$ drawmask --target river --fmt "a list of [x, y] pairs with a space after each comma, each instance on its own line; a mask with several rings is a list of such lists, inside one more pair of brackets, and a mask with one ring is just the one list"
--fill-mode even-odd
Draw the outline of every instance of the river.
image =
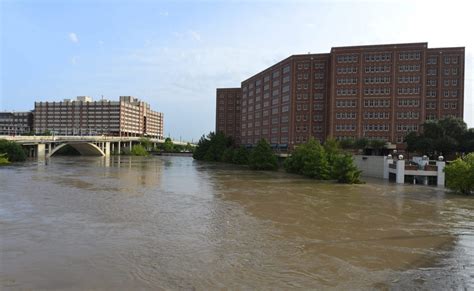
[[378, 180], [366, 179], [367, 183], [360, 185], [344, 185], [316, 181], [280, 172], [254, 172], [238, 166], [197, 162], [185, 157], [113, 157], [109, 159], [92, 157], [55, 157], [47, 161], [33, 161], [0, 168], [0, 290], [47, 289], [70, 290], [98, 289], [119, 290], [152, 289], [156, 290], [263, 289], [418, 289], [437, 290], [474, 288], [474, 198], [450, 194], [439, 188], [408, 185], [397, 185]]

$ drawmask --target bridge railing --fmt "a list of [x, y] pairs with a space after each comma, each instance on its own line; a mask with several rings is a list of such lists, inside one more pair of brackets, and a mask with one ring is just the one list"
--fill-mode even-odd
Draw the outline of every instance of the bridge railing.
[[[109, 136], [16, 136], [0, 135], [0, 139], [4, 139], [21, 143], [40, 143], [63, 142], [81, 141], [84, 142], [128, 142], [132, 141], [138, 142], [142, 137], [131, 137]], [[155, 143], [164, 143], [165, 139], [150, 138], [150, 142]], [[182, 145], [186, 145], [188, 143], [177, 141], [173, 141], [174, 144]]]

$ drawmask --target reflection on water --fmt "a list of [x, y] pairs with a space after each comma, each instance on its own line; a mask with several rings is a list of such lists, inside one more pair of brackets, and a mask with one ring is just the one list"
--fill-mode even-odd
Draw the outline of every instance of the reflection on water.
[[431, 289], [474, 288], [474, 198], [447, 195], [442, 189], [389, 184], [374, 179], [363, 185], [341, 185], [314, 181], [283, 173], [259, 173], [228, 165], [198, 163], [189, 158], [175, 157], [114, 157], [110, 158], [58, 157], [50, 160], [0, 168], [0, 289], [133, 289], [140, 288], [163, 289], [213, 289], [226, 287], [236, 289], [336, 288], [340, 289], [391, 288], [409, 289], [414, 288]]

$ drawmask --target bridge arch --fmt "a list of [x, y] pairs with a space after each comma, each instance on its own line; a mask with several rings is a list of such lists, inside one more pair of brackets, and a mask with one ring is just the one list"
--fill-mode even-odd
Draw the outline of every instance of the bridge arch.
[[105, 156], [106, 154], [96, 145], [92, 143], [88, 143], [84, 142], [80, 143], [68, 142], [58, 145], [48, 154], [48, 158], [52, 156], [62, 148], [68, 145], [72, 146], [75, 149], [82, 155], [87, 156]]

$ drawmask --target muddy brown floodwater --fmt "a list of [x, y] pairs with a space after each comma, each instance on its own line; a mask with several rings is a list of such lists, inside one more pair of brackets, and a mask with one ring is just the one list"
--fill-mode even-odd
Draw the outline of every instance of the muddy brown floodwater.
[[46, 162], [29, 161], [23, 164], [0, 168], [0, 290], [53, 289], [82, 290], [191, 289], [204, 290], [224, 288], [237, 289], [392, 289], [474, 289], [474, 198], [448, 194], [443, 190], [431, 187], [389, 184], [379, 180], [369, 180], [365, 185], [342, 185], [315, 181], [279, 172], [255, 172], [229, 165], [202, 163], [181, 157], [114, 157], [110, 159], [78, 157], [55, 157]]

